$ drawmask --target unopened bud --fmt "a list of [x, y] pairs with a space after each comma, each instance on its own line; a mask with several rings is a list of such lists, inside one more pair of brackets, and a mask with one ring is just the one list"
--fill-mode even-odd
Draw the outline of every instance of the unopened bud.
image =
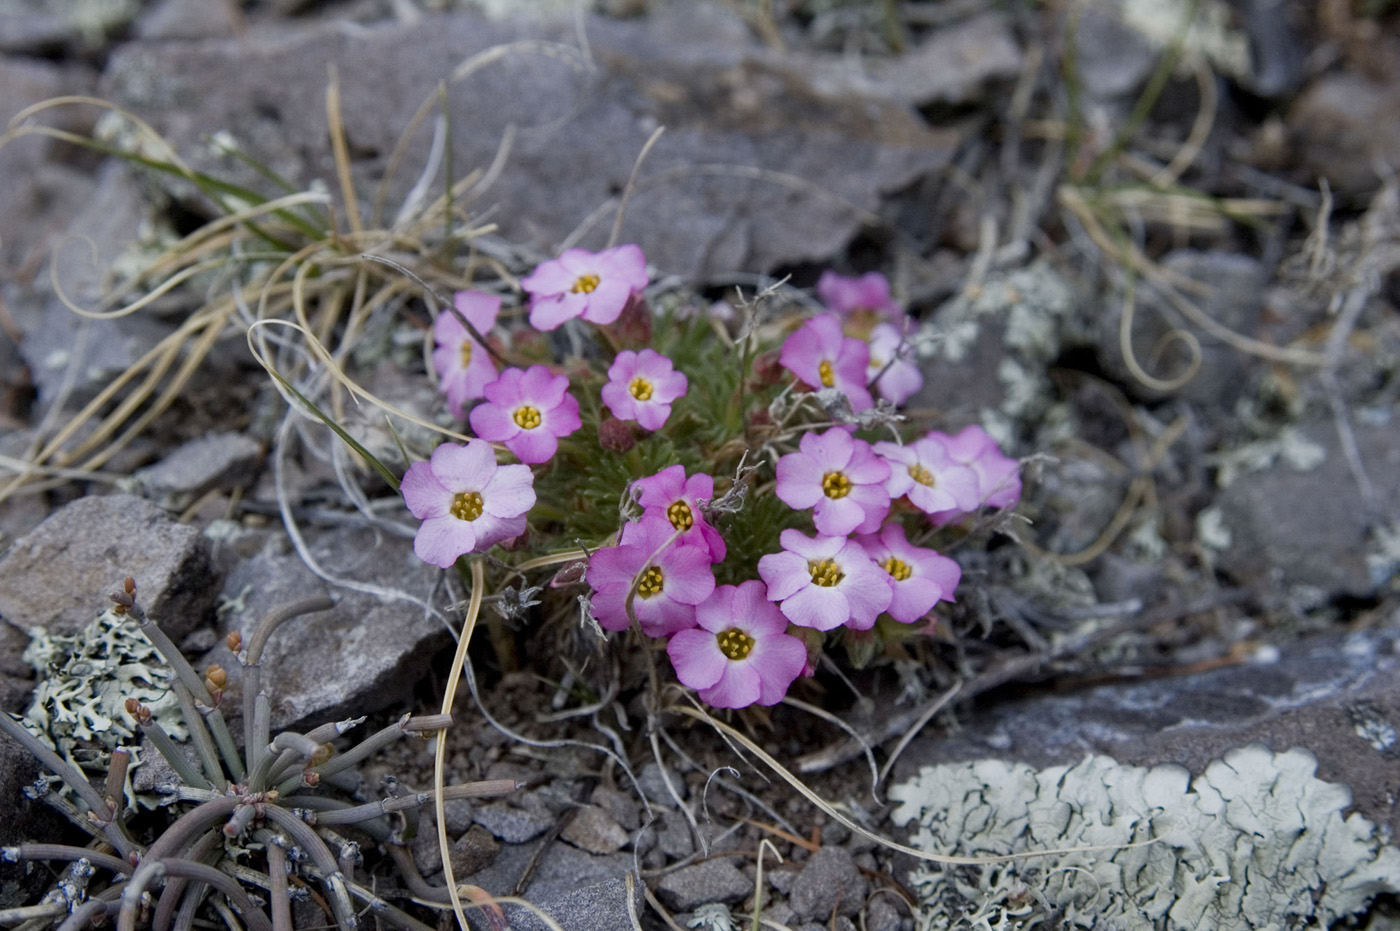
[[310, 762], [311, 766], [316, 766], [325, 762], [330, 759], [334, 752], [333, 744], [327, 743], [321, 743], [310, 756]]
[[134, 596], [136, 589], [136, 583], [133, 577], [128, 576], [124, 578], [123, 589], [127, 595]]
[[227, 672], [222, 667], [217, 664], [212, 664], [206, 669], [204, 682], [206, 686], [211, 692], [221, 690], [226, 687], [228, 679]]
[[242, 643], [242, 637], [240, 631], [232, 631], [225, 637], [225, 643], [229, 650], [236, 654], [241, 651]]
[[320, 774], [312, 770], [305, 770], [302, 774], [302, 782], [304, 787], [309, 788], [316, 788], [319, 784], [321, 780]]
[[633, 448], [636, 442], [631, 430], [628, 424], [615, 418], [609, 417], [601, 421], [598, 428], [599, 443], [602, 448], [612, 452], [623, 453]]

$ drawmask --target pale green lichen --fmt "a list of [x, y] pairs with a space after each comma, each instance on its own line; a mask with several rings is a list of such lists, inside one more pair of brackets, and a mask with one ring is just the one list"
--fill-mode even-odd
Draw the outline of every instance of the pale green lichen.
[[1364, 909], [1377, 894], [1400, 892], [1400, 850], [1385, 844], [1376, 827], [1359, 814], [1343, 815], [1352, 802], [1349, 788], [1315, 778], [1316, 758], [1299, 748], [1278, 754], [1257, 745], [1230, 752], [1195, 778], [1180, 766], [1129, 767], [1105, 756], [1088, 756], [1079, 764], [1037, 770], [1025, 764], [989, 760], [924, 768], [915, 779], [892, 788], [888, 796], [900, 806], [891, 814], [896, 825], [916, 824], [911, 843], [930, 852], [961, 855], [1014, 854], [1069, 847], [1099, 849], [1024, 858], [988, 867], [924, 868], [910, 877], [922, 900], [918, 921], [920, 929], [1057, 927], [1086, 928], [1216, 929], [1234, 931], [1332, 924]]
[[130, 617], [106, 610], [83, 631], [75, 635], [52, 634], [40, 626], [29, 630], [30, 642], [22, 658], [36, 670], [38, 682], [22, 723], [76, 766], [103, 768], [110, 751], [134, 737], [133, 724], [124, 710], [126, 698], [134, 698], [151, 709], [152, 715], [175, 739], [183, 739], [185, 733], [178, 701], [170, 686], [173, 674]]
[[1206, 464], [1217, 469], [1216, 482], [1218, 487], [1226, 488], [1242, 475], [1266, 469], [1280, 462], [1299, 472], [1311, 471], [1326, 460], [1327, 452], [1325, 448], [1312, 440], [1296, 427], [1286, 425], [1275, 436], [1238, 446], [1206, 457]]
[[1235, 15], [1229, 5], [1221, 0], [1119, 0], [1124, 23], [1159, 48], [1165, 48], [1175, 41], [1189, 16], [1189, 25], [1181, 42], [1181, 66], [1187, 70], [1203, 60], [1218, 71], [1238, 79], [1247, 78], [1251, 70], [1251, 57], [1248, 37], [1241, 30], [1230, 28]]

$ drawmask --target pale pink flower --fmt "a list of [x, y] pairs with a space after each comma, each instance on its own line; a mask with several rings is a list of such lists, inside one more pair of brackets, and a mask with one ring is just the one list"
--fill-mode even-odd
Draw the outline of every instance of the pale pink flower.
[[629, 299], [646, 287], [649, 281], [644, 255], [639, 245], [627, 244], [595, 253], [580, 249], [568, 249], [556, 259], [544, 262], [520, 282], [530, 297], [530, 325], [540, 330], [553, 330], [568, 320], [578, 317], [599, 325], [611, 324], [620, 316]]
[[767, 706], [779, 702], [806, 665], [807, 651], [803, 641], [786, 633], [787, 621], [776, 605], [766, 598], [764, 583], [752, 579], [737, 586], [723, 585], [696, 608], [697, 627], [679, 631], [671, 637], [666, 649], [680, 682], [699, 691], [700, 699], [717, 708], [740, 708], [755, 704]]
[[942, 435], [953, 460], [969, 465], [977, 475], [978, 499], [981, 505], [994, 508], [1003, 508], [1019, 501], [1022, 488], [1019, 472], [1019, 463], [1003, 454], [995, 440], [980, 426], [970, 425], [954, 436]]
[[890, 606], [893, 594], [885, 572], [876, 566], [858, 543], [841, 537], [821, 536], [812, 539], [793, 529], [786, 529], [779, 535], [783, 551], [762, 556], [758, 564], [759, 573], [766, 584], [768, 600], [779, 602], [780, 611], [794, 624], [826, 632], [844, 624], [856, 630], [870, 629], [880, 613]]
[[796, 510], [813, 509], [814, 523], [818, 533], [828, 536], [844, 536], [852, 532], [873, 533], [889, 512], [891, 496], [884, 484], [890, 476], [890, 465], [873, 451], [868, 443], [852, 436], [847, 428], [835, 427], [820, 435], [809, 431], [800, 440], [799, 451], [782, 456], [776, 466], [776, 495]]
[[595, 618], [605, 630], [624, 630], [630, 625], [625, 603], [634, 578], [640, 577], [632, 606], [644, 635], [662, 638], [694, 625], [696, 606], [714, 591], [715, 582], [708, 551], [702, 546], [672, 538], [675, 530], [666, 519], [652, 515], [626, 525], [621, 533], [619, 545], [598, 550], [590, 558], [585, 578], [593, 590], [590, 602]]
[[411, 514], [424, 521], [415, 535], [414, 552], [421, 560], [443, 568], [451, 567], [460, 555], [486, 549], [493, 544], [520, 535], [526, 528], [526, 514], [536, 501], [531, 470], [523, 465], [497, 465], [494, 448], [484, 440], [472, 439], [465, 446], [447, 442], [436, 447], [429, 460], [412, 463], [401, 481], [400, 491]]
[[862, 311], [894, 316], [902, 313], [901, 309], [892, 299], [888, 280], [881, 273], [871, 272], [858, 277], [843, 276], [827, 270], [820, 276], [816, 289], [819, 298], [827, 308], [841, 315], [848, 315]]
[[486, 400], [471, 411], [469, 422], [477, 435], [486, 440], [501, 442], [523, 462], [533, 464], [547, 462], [557, 450], [558, 438], [572, 433], [581, 426], [578, 402], [568, 392], [569, 381], [565, 375], [553, 375], [545, 365], [533, 365], [527, 371], [509, 367], [484, 389]]
[[664, 516], [675, 530], [682, 531], [681, 539], [690, 542], [698, 542], [708, 550], [712, 563], [722, 562], [726, 554], [726, 545], [718, 531], [706, 521], [698, 501], [707, 501], [713, 498], [713, 477], [705, 473], [697, 473], [686, 478], [684, 466], [677, 464], [664, 469], [652, 476], [635, 481], [632, 486], [634, 495], [646, 514]]
[[[496, 368], [490, 355], [453, 312], [441, 312], [434, 322], [433, 331], [436, 347], [432, 355], [433, 366], [439, 377], [439, 388], [446, 396], [449, 408], [458, 419], [463, 418], [465, 402], [482, 397], [485, 386], [496, 378]], [[473, 290], [454, 293], [454, 308], [484, 337], [494, 327], [501, 304], [500, 297]]]
[[854, 411], [870, 409], [874, 402], [866, 386], [870, 349], [863, 340], [845, 337], [837, 315], [828, 313], [811, 318], [785, 340], [780, 350], [779, 363], [812, 389], [834, 388], [847, 395]]
[[608, 371], [609, 381], [601, 388], [601, 396], [604, 403], [618, 420], [635, 420], [645, 429], [654, 431], [661, 428], [669, 417], [672, 402], [686, 393], [688, 383], [685, 374], [675, 371], [670, 358], [648, 348], [637, 352], [625, 350], [618, 353]]
[[[873, 382], [873, 387], [881, 397], [897, 405], [902, 404], [923, 386], [923, 376], [917, 364], [910, 360], [912, 349], [907, 337], [902, 336], [900, 328], [888, 322], [876, 323], [871, 330], [869, 342], [870, 356], [867, 371], [867, 383]], [[906, 317], [906, 328], [911, 325]]]
[[891, 469], [885, 488], [893, 500], [905, 495], [913, 505], [929, 514], [970, 510], [977, 506], [977, 475], [971, 468], [952, 459], [942, 434], [931, 433], [907, 446], [884, 441], [874, 444], [874, 451], [887, 461]]
[[870, 535], [856, 538], [871, 560], [886, 573], [893, 592], [887, 613], [897, 621], [904, 623], [914, 623], [926, 615], [938, 601], [954, 601], [953, 593], [961, 577], [961, 568], [957, 562], [932, 550], [915, 546], [908, 542], [904, 529], [900, 524], [892, 522], [882, 528], [878, 535]]

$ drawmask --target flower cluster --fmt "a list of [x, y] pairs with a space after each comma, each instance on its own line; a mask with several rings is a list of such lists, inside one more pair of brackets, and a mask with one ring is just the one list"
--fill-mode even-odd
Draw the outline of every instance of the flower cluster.
[[[843, 394], [852, 412], [905, 403], [922, 389], [923, 377], [912, 356], [917, 328], [878, 273], [851, 279], [827, 272], [816, 285], [826, 311], [788, 325], [780, 347], [748, 346], [729, 356], [715, 328], [741, 329], [734, 313], [676, 308], [653, 332], [645, 260], [639, 246], [626, 245], [596, 253], [572, 248], [522, 278], [531, 330], [495, 335], [501, 298], [464, 290], [435, 324], [433, 361], [449, 411], [477, 436], [464, 446], [446, 443], [405, 474], [401, 491], [411, 513], [423, 520], [414, 543], [417, 555], [438, 567], [524, 534], [528, 515], [532, 538], [580, 541], [589, 553], [583, 576], [592, 616], [603, 630], [667, 639], [666, 651], [678, 678], [716, 708], [778, 703], [798, 677], [813, 671], [824, 632], [917, 630], [940, 602], [952, 602], [962, 574], [958, 563], [926, 545], [935, 534], [953, 532], [981, 508], [1009, 508], [1020, 496], [1018, 466], [982, 428], [873, 436], [849, 423], [831, 423], [829, 391]], [[570, 326], [569, 344], [597, 348], [561, 362], [538, 333]], [[740, 457], [760, 448], [777, 451], [773, 461], [745, 480]], [[769, 496], [780, 505], [745, 508], [746, 494]], [[780, 395], [789, 395], [781, 423], [770, 412]], [[621, 502], [627, 520], [608, 519], [608, 503]], [[550, 483], [536, 508], [536, 482]]]

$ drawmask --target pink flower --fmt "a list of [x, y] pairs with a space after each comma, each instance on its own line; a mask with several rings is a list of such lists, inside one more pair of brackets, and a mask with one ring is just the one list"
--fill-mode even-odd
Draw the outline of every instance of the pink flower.
[[866, 386], [866, 376], [869, 360], [869, 346], [862, 340], [845, 337], [836, 314], [821, 314], [807, 321], [784, 341], [779, 358], [779, 363], [812, 389], [835, 388], [848, 396], [854, 411], [870, 409], [874, 402]]
[[497, 542], [517, 536], [525, 530], [526, 514], [536, 501], [531, 470], [523, 465], [497, 465], [494, 449], [484, 440], [474, 439], [464, 446], [447, 442], [436, 447], [429, 460], [412, 463], [403, 478], [400, 489], [410, 513], [424, 521], [415, 535], [414, 552], [421, 560], [443, 568], [451, 567], [460, 555], [485, 549]]
[[581, 426], [578, 401], [566, 392], [570, 383], [565, 375], [553, 375], [544, 365], [533, 365], [527, 371], [509, 367], [483, 389], [487, 401], [473, 408], [469, 418], [472, 429], [483, 439], [502, 443], [523, 462], [534, 464], [548, 461], [557, 450], [558, 438], [574, 432]]
[[876, 455], [865, 441], [854, 438], [846, 428], [835, 427], [820, 435], [810, 431], [802, 436], [798, 452], [781, 456], [776, 467], [776, 495], [795, 510], [813, 509], [814, 524], [819, 534], [829, 536], [844, 536], [852, 532], [873, 533], [888, 513], [891, 497], [884, 484], [890, 477], [890, 465]]
[[1019, 472], [1019, 463], [1003, 454], [995, 440], [980, 426], [970, 425], [951, 438], [942, 433], [952, 459], [970, 466], [977, 476], [977, 497], [979, 502], [987, 507], [1000, 508], [1014, 504], [1019, 500], [1022, 488]]
[[889, 463], [891, 471], [885, 486], [891, 498], [907, 495], [911, 503], [927, 513], [966, 511], [977, 507], [977, 475], [971, 468], [953, 460], [942, 434], [931, 433], [913, 443], [904, 445], [888, 442], [876, 442], [873, 449]]
[[[475, 339], [454, 313], [444, 312], [438, 315], [433, 327], [436, 348], [432, 355], [433, 364], [440, 380], [440, 389], [446, 396], [450, 410], [459, 419], [464, 416], [464, 405], [466, 401], [482, 397], [485, 386], [496, 378], [496, 368], [489, 354]], [[470, 290], [455, 292], [454, 307], [484, 337], [494, 325], [501, 305], [501, 298], [482, 292]]]
[[596, 254], [582, 249], [568, 249], [556, 259], [544, 262], [521, 281], [522, 287], [531, 295], [529, 323], [538, 330], [553, 330], [568, 320], [579, 317], [596, 324], [605, 325], [616, 321], [632, 295], [641, 291], [649, 283], [644, 254], [639, 246], [630, 244], [615, 247]]
[[696, 606], [713, 593], [715, 583], [708, 552], [704, 547], [672, 539], [674, 530], [669, 522], [653, 515], [626, 525], [620, 536], [620, 545], [599, 550], [590, 558], [585, 578], [594, 591], [590, 601], [595, 616], [601, 626], [609, 630], [625, 630], [630, 625], [625, 603], [634, 578], [640, 577], [632, 606], [644, 634], [653, 637], [664, 637], [695, 625]]
[[766, 584], [768, 600], [779, 602], [780, 611], [794, 624], [826, 632], [844, 624], [856, 630], [872, 628], [878, 615], [891, 605], [893, 594], [885, 572], [875, 565], [858, 543], [840, 537], [820, 536], [812, 539], [793, 529], [785, 529], [780, 536], [783, 552], [761, 556], [758, 565], [759, 573]]
[[843, 276], [826, 270], [820, 277], [817, 286], [818, 297], [827, 308], [842, 315], [863, 311], [894, 315], [902, 314], [901, 308], [892, 300], [888, 280], [881, 274], [873, 272], [857, 277]]
[[902, 525], [892, 522], [882, 528], [880, 534], [861, 537], [858, 541], [872, 561], [887, 574], [894, 595], [886, 612], [901, 623], [913, 623], [926, 615], [939, 600], [953, 602], [953, 593], [961, 577], [961, 567], [955, 561], [932, 550], [914, 546], [909, 543]]
[[786, 634], [787, 621], [775, 605], [766, 599], [763, 583], [753, 579], [736, 586], [720, 586], [696, 610], [697, 627], [673, 634], [666, 648], [680, 682], [699, 691], [700, 699], [717, 708], [741, 708], [754, 704], [773, 705], [782, 699], [793, 681], [803, 672], [808, 653], [802, 640]]
[[725, 542], [716, 529], [708, 524], [697, 502], [713, 498], [713, 477], [704, 473], [697, 473], [687, 478], [684, 467], [678, 464], [664, 469], [652, 476], [635, 481], [632, 486], [637, 501], [644, 509], [644, 516], [651, 515], [664, 516], [675, 530], [683, 531], [679, 540], [701, 545], [708, 551], [712, 562], [717, 563], [724, 560], [726, 553]]
[[[923, 386], [923, 377], [919, 367], [908, 359], [911, 347], [894, 323], [880, 322], [873, 327], [870, 334], [870, 356], [867, 371], [867, 382], [871, 382], [880, 396], [896, 405], [902, 404]], [[911, 328], [912, 322], [906, 320], [905, 326]]]
[[608, 371], [609, 382], [601, 388], [601, 398], [608, 408], [619, 420], [634, 420], [647, 430], [659, 430], [669, 417], [672, 402], [686, 393], [688, 383], [685, 375], [675, 371], [670, 359], [649, 348], [637, 352], [625, 350], [618, 353]]

